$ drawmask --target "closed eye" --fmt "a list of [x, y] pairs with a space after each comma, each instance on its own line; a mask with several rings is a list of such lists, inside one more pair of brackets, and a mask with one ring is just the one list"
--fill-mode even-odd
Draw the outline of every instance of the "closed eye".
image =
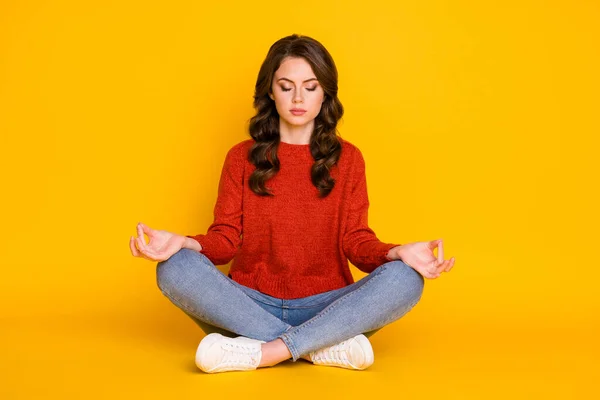
[[[311, 91], [315, 91], [316, 89], [316, 87], [312, 88], [306, 88], [306, 90]], [[292, 89], [281, 88], [282, 91], [286, 92], [291, 90]]]

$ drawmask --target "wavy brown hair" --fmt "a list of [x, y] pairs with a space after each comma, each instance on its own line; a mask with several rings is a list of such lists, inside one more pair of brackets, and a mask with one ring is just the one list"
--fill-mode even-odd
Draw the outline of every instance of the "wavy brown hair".
[[276, 175], [280, 168], [280, 164], [277, 154], [280, 141], [279, 118], [274, 101], [269, 97], [274, 75], [285, 58], [290, 57], [306, 59], [324, 91], [324, 101], [316, 118], [309, 145], [312, 156], [315, 161], [311, 168], [311, 181], [318, 190], [321, 197], [327, 196], [336, 184], [329, 171], [339, 160], [342, 148], [336, 127], [344, 112], [343, 107], [337, 96], [338, 90], [338, 72], [332, 57], [323, 45], [315, 39], [297, 34], [293, 34], [277, 41], [270, 48], [266, 57], [261, 66], [256, 83], [253, 105], [257, 113], [249, 120], [249, 133], [255, 142], [248, 153], [248, 159], [256, 168], [250, 176], [249, 185], [252, 191], [261, 196], [274, 196], [265, 186], [266, 181]]

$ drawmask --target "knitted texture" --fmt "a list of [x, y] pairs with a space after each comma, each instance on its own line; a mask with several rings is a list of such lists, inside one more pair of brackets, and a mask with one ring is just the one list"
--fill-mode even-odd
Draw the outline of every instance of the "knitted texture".
[[186, 235], [199, 242], [202, 247], [201, 253], [216, 265], [226, 264], [233, 259], [228, 276], [243, 285], [280, 299], [300, 298], [344, 287], [354, 282], [348, 261], [362, 271], [368, 273], [389, 260], [386, 255], [390, 248], [400, 245], [380, 241], [368, 224], [368, 199], [364, 159], [359, 149], [341, 137], [342, 149], [339, 161], [329, 172], [336, 182], [334, 188], [326, 198], [318, 198], [318, 189], [311, 183], [311, 167], [314, 162], [309, 146], [280, 142], [278, 152], [281, 170], [265, 184], [275, 196], [259, 196], [250, 189], [248, 183], [250, 175], [255, 168], [248, 160], [248, 152], [255, 140], [249, 139], [236, 144], [227, 152], [220, 177], [217, 200], [214, 209], [214, 221], [209, 227], [206, 234]]

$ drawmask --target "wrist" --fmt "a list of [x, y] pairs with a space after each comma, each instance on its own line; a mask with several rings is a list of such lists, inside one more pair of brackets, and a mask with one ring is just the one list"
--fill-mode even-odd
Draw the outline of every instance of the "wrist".
[[198, 241], [190, 237], [186, 236], [185, 239], [184, 243], [182, 247], [184, 248], [188, 248], [199, 252], [202, 250], [202, 247]]
[[388, 252], [386, 256], [389, 260], [393, 261], [394, 260], [401, 260], [400, 249], [401, 251], [402, 245], [397, 245], [399, 246], [392, 247]]

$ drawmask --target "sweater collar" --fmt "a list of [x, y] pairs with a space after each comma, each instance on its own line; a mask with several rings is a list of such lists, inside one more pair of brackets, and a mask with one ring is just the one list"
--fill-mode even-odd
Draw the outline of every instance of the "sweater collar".
[[310, 144], [292, 144], [284, 142], [279, 142], [278, 153], [282, 155], [301, 156], [306, 155], [312, 157], [310, 150]]

